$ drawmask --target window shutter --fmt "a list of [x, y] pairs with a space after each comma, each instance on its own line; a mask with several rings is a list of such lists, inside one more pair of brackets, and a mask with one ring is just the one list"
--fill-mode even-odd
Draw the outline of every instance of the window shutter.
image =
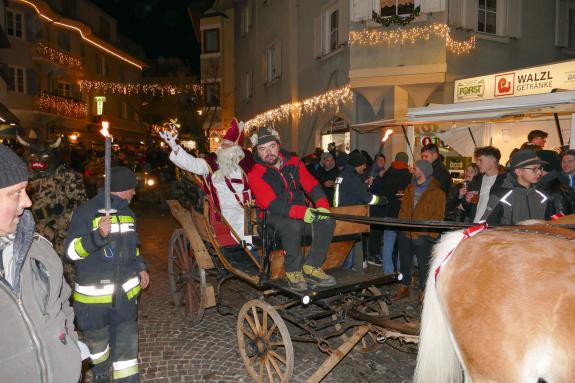
[[465, 0], [464, 3], [464, 27], [473, 30], [477, 30], [478, 24], [478, 0]]
[[275, 61], [276, 75], [274, 79], [276, 78], [280, 78], [282, 73], [282, 47], [281, 40], [279, 40], [274, 44], [275, 46]]
[[463, 0], [450, 0], [449, 5], [449, 20], [450, 20], [449, 24], [454, 27], [465, 27], [464, 18], [464, 5]]
[[22, 32], [25, 36], [26, 41], [33, 42], [36, 40], [37, 34], [41, 28], [41, 23], [39, 22], [34, 14], [26, 14], [25, 12], [22, 18], [23, 25], [22, 26]]
[[562, 47], [568, 47], [568, 5], [567, 0], [556, 0], [556, 16], [555, 45]]
[[[350, 0], [351, 14], [351, 21], [356, 22], [367, 20], [370, 20], [372, 17], [372, 11], [374, 10], [374, 6], [375, 0]], [[376, 0], [378, 4], [380, 0]]]
[[[421, 13], [425, 13], [440, 12], [444, 11], [445, 7], [445, 1], [443, 0], [420, 0]], [[417, 1], [415, 5], [417, 6]]]
[[341, 45], [346, 45], [348, 40], [349, 30], [350, 11], [349, 0], [339, 0], [338, 8], [339, 18], [338, 23], [339, 21], [338, 32], [338, 43], [341, 47]]
[[314, 16], [314, 25], [313, 23], [314, 31], [314, 57], [317, 58], [321, 57], [322, 53], [322, 42], [321, 25], [320, 18], [316, 16], [315, 18]]
[[26, 81], [27, 93], [34, 96], [37, 95], [38, 91], [37, 86], [37, 73], [32, 69], [27, 67], [26, 72]]
[[262, 76], [262, 84], [266, 84], [268, 82], [267, 63], [267, 49], [266, 49], [263, 51], [261, 63], [262, 67], [262, 72], [261, 70]]
[[522, 29], [522, 0], [507, 0], [507, 36], [517, 38], [521, 37]]

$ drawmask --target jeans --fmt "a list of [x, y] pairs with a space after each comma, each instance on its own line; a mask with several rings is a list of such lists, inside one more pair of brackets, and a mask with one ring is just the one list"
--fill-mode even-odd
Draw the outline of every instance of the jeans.
[[425, 235], [421, 235], [413, 239], [409, 238], [410, 232], [401, 232], [398, 237], [400, 265], [400, 270], [403, 276], [401, 283], [409, 287], [411, 283], [411, 271], [414, 253], [416, 254], [418, 266], [419, 284], [419, 290], [424, 291], [428, 272], [431, 255], [431, 251], [434, 241], [433, 237]]
[[[384, 273], [388, 274], [394, 272], [393, 258], [393, 253], [396, 240], [397, 236], [397, 231], [393, 230], [384, 230], [383, 235], [383, 244], [381, 256], [382, 256], [383, 269]], [[398, 263], [397, 268], [399, 271], [401, 262], [398, 258]]]
[[[302, 271], [303, 264], [318, 267], [322, 265], [327, 255], [328, 249], [332, 239], [336, 221], [332, 219], [320, 220], [315, 221], [310, 224], [305, 223], [301, 220], [293, 219], [286, 217], [268, 214], [268, 222], [273, 229], [278, 232], [281, 239], [282, 246], [285, 251], [285, 256], [284, 263], [286, 272]], [[305, 260], [302, 250], [302, 236], [311, 234], [312, 238], [312, 242], [309, 254]]]
[[356, 248], [352, 247], [349, 253], [341, 267], [344, 269], [348, 269], [349, 270], [353, 269], [355, 262], [355, 249]]

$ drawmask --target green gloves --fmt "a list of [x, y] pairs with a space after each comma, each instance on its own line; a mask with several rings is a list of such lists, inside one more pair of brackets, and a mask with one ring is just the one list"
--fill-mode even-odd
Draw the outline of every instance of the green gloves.
[[[325, 213], [329, 213], [331, 212], [327, 209], [322, 207], [316, 209], [317, 211], [318, 212]], [[330, 218], [327, 216], [323, 215], [319, 215], [315, 217], [319, 220], [324, 220]]]
[[328, 216], [320, 215], [316, 215], [317, 212], [326, 213], [331, 213], [328, 209], [320, 207], [320, 208], [315, 209], [311, 208], [307, 208], [305, 212], [304, 219], [303, 219], [305, 223], [311, 224], [314, 220], [324, 220], [329, 218]]
[[315, 217], [315, 209], [309, 208], [307, 208], [304, 215], [304, 222], [310, 224], [314, 221]]

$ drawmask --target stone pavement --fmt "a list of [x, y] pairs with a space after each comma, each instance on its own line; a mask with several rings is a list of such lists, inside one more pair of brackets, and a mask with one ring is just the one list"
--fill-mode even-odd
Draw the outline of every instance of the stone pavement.
[[[193, 328], [182, 320], [172, 303], [168, 285], [167, 258], [168, 243], [173, 230], [178, 227], [169, 212], [156, 206], [137, 206], [135, 210], [137, 215], [137, 224], [142, 244], [141, 248], [150, 272], [151, 283], [140, 299], [140, 370], [142, 382], [166, 383], [181, 382], [251, 382], [238, 351], [236, 333], [236, 315], [221, 316], [214, 308], [206, 310], [203, 320]], [[401, 352], [384, 345], [380, 350], [365, 355], [352, 351], [322, 382], [369, 382], [396, 383], [411, 382], [415, 361], [415, 355]], [[315, 344], [294, 343], [295, 363], [293, 382], [303, 382], [314, 372], [327, 356], [319, 351]], [[257, 297], [257, 291], [243, 282], [234, 280], [225, 284], [223, 291], [225, 303], [237, 309], [248, 300]], [[416, 312], [416, 302], [412, 299], [402, 302], [402, 309], [412, 312]], [[90, 377], [88, 372], [83, 383], [90, 383]]]

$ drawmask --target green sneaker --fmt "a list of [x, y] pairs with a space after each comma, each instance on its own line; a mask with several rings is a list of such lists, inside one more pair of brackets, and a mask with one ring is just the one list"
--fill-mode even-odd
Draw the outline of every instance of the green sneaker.
[[303, 265], [303, 272], [305, 280], [317, 286], [322, 287], [328, 287], [336, 285], [336, 279], [333, 277], [325, 273], [321, 268], [317, 268], [309, 265]]
[[304, 278], [303, 273], [301, 272], [286, 272], [286, 278], [289, 285], [292, 288], [296, 291], [304, 291], [308, 290], [308, 285]]

